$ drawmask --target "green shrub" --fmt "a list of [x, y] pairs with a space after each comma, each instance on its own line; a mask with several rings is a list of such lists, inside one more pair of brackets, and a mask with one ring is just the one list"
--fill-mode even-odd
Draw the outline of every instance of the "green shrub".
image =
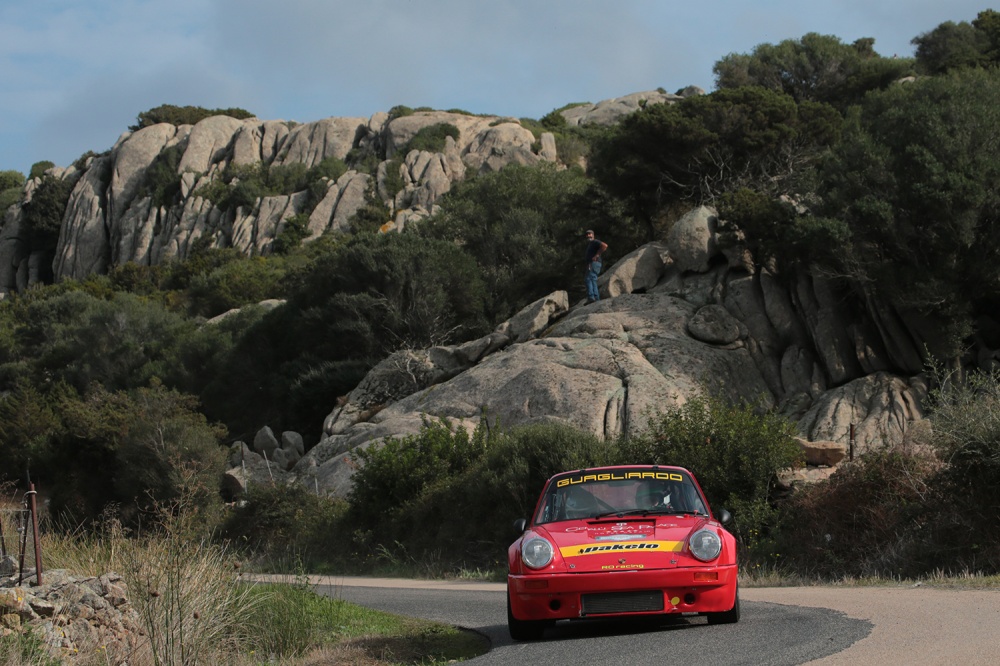
[[683, 405], [651, 417], [646, 431], [621, 443], [619, 449], [620, 463], [677, 465], [690, 470], [696, 477], [715, 511], [726, 507], [734, 515], [736, 535], [745, 547], [753, 547], [776, 516], [771, 500], [777, 471], [797, 465], [802, 455], [794, 439], [794, 426], [782, 417], [769, 412], [762, 413], [748, 405], [731, 406], [715, 398], [694, 397]]
[[281, 486], [262, 484], [251, 484], [247, 494], [229, 513], [220, 528], [220, 536], [229, 542], [236, 544], [268, 570], [291, 573], [301, 566], [314, 573], [327, 569], [332, 561], [350, 559], [341, 520], [347, 504], [342, 500], [332, 499], [309, 491], [300, 484]]
[[320, 185], [324, 178], [334, 181], [347, 171], [347, 165], [339, 158], [329, 157], [309, 169], [304, 163], [292, 163], [284, 165], [277, 165], [260, 162], [239, 165], [229, 164], [219, 178], [198, 188], [194, 195], [206, 198], [222, 210], [233, 210], [239, 207], [252, 208], [260, 198], [295, 194], [307, 190], [310, 194], [305, 210], [299, 212], [309, 215], [326, 193], [326, 187]]
[[380, 155], [370, 148], [355, 147], [351, 149], [345, 159], [346, 164], [351, 168], [361, 173], [370, 174], [375, 174], [384, 154]]
[[404, 179], [402, 174], [404, 153], [400, 152], [385, 164], [385, 175], [383, 181], [383, 186], [387, 197], [391, 199], [404, 189], [405, 185]]
[[73, 182], [45, 176], [32, 195], [31, 201], [24, 204], [22, 208], [22, 219], [29, 232], [30, 243], [33, 250], [54, 250], [58, 240], [63, 218], [73, 186]]
[[425, 421], [424, 426], [419, 434], [399, 438], [393, 437], [387, 438], [384, 443], [354, 450], [353, 457], [358, 463], [349, 497], [351, 518], [357, 525], [389, 525], [397, 516], [400, 508], [415, 501], [429, 485], [441, 483], [462, 472], [481, 456], [488, 442], [488, 430], [479, 427], [471, 436], [466, 430], [442, 419]]
[[241, 108], [213, 109], [207, 109], [195, 106], [185, 106], [181, 107], [165, 104], [138, 114], [136, 124], [129, 127], [129, 131], [135, 131], [158, 123], [169, 123], [177, 126], [188, 124], [192, 125], [210, 116], [222, 115], [240, 119], [251, 118], [255, 115]]
[[21, 172], [13, 170], [0, 171], [0, 191], [14, 188], [19, 189], [23, 187], [26, 181], [25, 177]]
[[22, 189], [18, 187], [10, 188], [4, 190], [0, 190], [0, 219], [1, 221], [9, 207], [19, 202], [22, 196]]
[[353, 478], [348, 517], [355, 536], [355, 546], [367, 550], [398, 550], [418, 559], [433, 560], [448, 568], [498, 567], [513, 536], [512, 523], [518, 518], [530, 516], [545, 481], [559, 471], [605, 464], [611, 460], [613, 447], [595, 437], [563, 424], [539, 424], [505, 430], [483, 417], [473, 433], [444, 421], [429, 421], [417, 435], [389, 440], [382, 446], [356, 452], [359, 467]]
[[415, 111], [410, 107], [403, 105], [395, 105], [388, 112], [388, 121], [391, 121], [397, 118], [413, 115]]
[[308, 228], [309, 218], [309, 214], [297, 214], [287, 219], [273, 241], [271, 251], [275, 254], [281, 255], [290, 253], [291, 251], [300, 246], [303, 240], [309, 237], [310, 233]]
[[[940, 459], [947, 463], [938, 476], [938, 485], [969, 528], [968, 536], [978, 540], [990, 535], [1000, 534], [1000, 500], [996, 491], [1000, 486], [1000, 372], [975, 372], [965, 377], [936, 370], [937, 386], [929, 396], [929, 418], [933, 426], [932, 443]], [[994, 566], [1000, 567], [1000, 538], [992, 536], [990, 540], [995, 559]]]
[[447, 136], [457, 141], [460, 135], [459, 129], [454, 125], [447, 123], [438, 123], [420, 129], [407, 143], [400, 153], [404, 155], [413, 150], [432, 152], [442, 152], [445, 148]]
[[44, 177], [46, 171], [56, 166], [54, 162], [46, 160], [42, 160], [33, 164], [29, 172], [29, 179], [40, 178]]
[[[261, 257], [240, 257], [236, 260], [227, 262], [209, 271], [192, 276], [188, 286], [189, 310], [191, 314], [209, 317], [213, 317], [226, 311], [284, 295], [284, 288], [281, 282], [284, 274], [278, 264]], [[299, 244], [291, 245], [296, 232], [292, 231], [292, 237], [282, 242], [290, 244], [284, 251], [290, 251]]]
[[365, 202], [354, 214], [349, 220], [351, 230], [355, 233], [377, 233], [383, 225], [392, 220], [392, 212], [377, 194], [373, 185], [366, 191]]
[[186, 146], [178, 143], [160, 152], [145, 172], [143, 183], [138, 192], [139, 196], [150, 196], [154, 207], [166, 207], [171, 205], [175, 202], [181, 191], [181, 174], [177, 171]]
[[344, 160], [334, 157], [327, 157], [310, 169], [307, 178], [308, 181], [313, 182], [318, 181], [323, 178], [327, 178], [332, 181], [337, 181], [348, 169], [347, 165]]

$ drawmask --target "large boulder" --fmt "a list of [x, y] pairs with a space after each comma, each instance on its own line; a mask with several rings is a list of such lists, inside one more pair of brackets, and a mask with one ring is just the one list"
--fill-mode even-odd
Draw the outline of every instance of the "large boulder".
[[[344, 495], [348, 490], [353, 463], [348, 453], [358, 445], [368, 446], [382, 438], [418, 432], [426, 418], [446, 418], [472, 428], [484, 412], [509, 427], [540, 422], [562, 422], [608, 438], [644, 429], [649, 413], [680, 403], [702, 391], [704, 377], [726, 377], [733, 397], [758, 399], [769, 392], [746, 349], [736, 346], [726, 349], [701, 343], [688, 336], [686, 322], [696, 309], [681, 299], [664, 294], [632, 294], [575, 309], [543, 330], [543, 336], [509, 344], [502, 353], [491, 353], [463, 372], [397, 400], [388, 400], [366, 418], [344, 419], [344, 413], [353, 407], [356, 415], [362, 403], [358, 397], [339, 407], [327, 429], [328, 436], [296, 465], [292, 472], [311, 479], [329, 494]], [[546, 298], [558, 303], [564, 296]]]

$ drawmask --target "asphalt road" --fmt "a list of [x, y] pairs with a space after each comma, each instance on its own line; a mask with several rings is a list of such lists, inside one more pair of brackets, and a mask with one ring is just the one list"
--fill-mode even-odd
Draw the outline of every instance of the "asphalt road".
[[870, 622], [849, 618], [835, 611], [755, 602], [744, 603], [741, 622], [734, 625], [708, 626], [703, 618], [662, 622], [609, 622], [561, 623], [547, 631], [543, 640], [529, 643], [513, 642], [507, 632], [504, 590], [400, 589], [346, 586], [318, 587], [319, 592], [392, 613], [431, 619], [471, 629], [486, 635], [494, 646], [491, 652], [465, 663], [477, 665], [536, 663], [586, 665], [626, 664], [640, 666], [669, 663], [729, 665], [752, 664], [779, 666], [799, 664], [840, 651], [869, 634], [872, 628]]
[[309, 579], [320, 593], [389, 612], [439, 621], [479, 632], [491, 639], [492, 651], [466, 663], [474, 665], [540, 663], [584, 665], [593, 664], [636, 665], [672, 663], [721, 665], [838, 664], [885, 666], [889, 664], [913, 665], [951, 663], [970, 665], [1000, 664], [1000, 591], [851, 587], [741, 588], [742, 619], [738, 624], [708, 626], [702, 617], [661, 622], [593, 622], [559, 623], [539, 642], [517, 643], [508, 638], [503, 584], [313, 576]]

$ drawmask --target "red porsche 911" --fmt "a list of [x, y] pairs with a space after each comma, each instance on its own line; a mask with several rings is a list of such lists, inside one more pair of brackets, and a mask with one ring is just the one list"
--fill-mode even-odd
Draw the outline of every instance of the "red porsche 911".
[[515, 640], [540, 639], [545, 628], [562, 619], [605, 618], [663, 615], [705, 615], [709, 623], [734, 623], [740, 619], [735, 538], [723, 526], [731, 517], [724, 509], [714, 516], [697, 481], [687, 469], [665, 466], [616, 466], [565, 472], [552, 477], [545, 486], [530, 522], [522, 518], [515, 525], [522, 534], [508, 550], [509, 573], [507, 582], [509, 635]]

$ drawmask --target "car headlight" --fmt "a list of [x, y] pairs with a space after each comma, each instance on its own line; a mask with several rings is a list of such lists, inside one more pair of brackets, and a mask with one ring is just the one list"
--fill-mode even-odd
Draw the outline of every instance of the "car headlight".
[[719, 555], [721, 551], [721, 540], [715, 532], [707, 529], [703, 529], [694, 533], [689, 540], [689, 545], [692, 555], [702, 561], [707, 562], [716, 559]]
[[547, 566], [553, 560], [553, 548], [550, 542], [540, 537], [533, 537], [525, 542], [522, 546], [521, 556], [524, 563], [529, 567], [535, 569], [540, 569]]

